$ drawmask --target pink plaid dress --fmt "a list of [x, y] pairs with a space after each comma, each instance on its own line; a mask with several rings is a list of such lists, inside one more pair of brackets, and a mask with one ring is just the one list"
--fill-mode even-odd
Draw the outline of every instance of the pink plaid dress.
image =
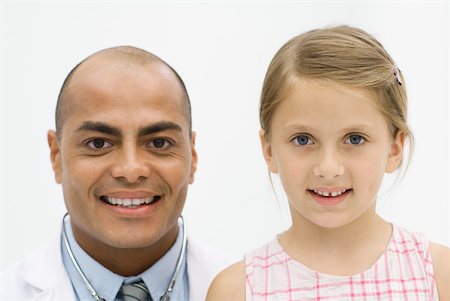
[[263, 247], [245, 255], [246, 283], [246, 300], [282, 301], [307, 300], [340, 300], [344, 301], [381, 300], [409, 300], [413, 301], [424, 300], [438, 300], [437, 290], [434, 278], [430, 252], [429, 243], [422, 234], [413, 233], [394, 225], [392, 237], [384, 254], [365, 272], [351, 276], [336, 276], [318, 273], [291, 258], [281, 247], [277, 238]]

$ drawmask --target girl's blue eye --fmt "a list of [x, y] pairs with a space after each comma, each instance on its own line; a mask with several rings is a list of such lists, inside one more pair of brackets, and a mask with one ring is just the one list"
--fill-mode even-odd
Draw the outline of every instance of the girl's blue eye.
[[353, 144], [353, 145], [357, 145], [361, 144], [365, 142], [365, 140], [362, 136], [354, 134], [352, 135], [351, 135], [347, 138], [346, 143]]
[[300, 145], [304, 145], [311, 144], [311, 140], [308, 136], [302, 135], [300, 135], [294, 138], [294, 143]]

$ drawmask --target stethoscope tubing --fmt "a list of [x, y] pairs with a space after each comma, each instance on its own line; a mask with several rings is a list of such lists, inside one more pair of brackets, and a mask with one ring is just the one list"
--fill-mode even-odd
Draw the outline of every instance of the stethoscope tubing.
[[[70, 214], [66, 213], [63, 218], [62, 225], [62, 236], [64, 245], [69, 257], [77, 272], [80, 276], [85, 284], [87, 289], [95, 301], [107, 301], [100, 296], [92, 286], [84, 274], [75, 257], [67, 237], [67, 234], [65, 224], [65, 219]], [[176, 278], [181, 268], [183, 260], [185, 256], [187, 247], [186, 224], [182, 215], [180, 215], [179, 220], [181, 221], [183, 234], [182, 239], [182, 247], [180, 253], [178, 257], [176, 266], [171, 279], [167, 288], [164, 294], [160, 297], [160, 301], [170, 301], [170, 296], [172, 292], [176, 282]]]

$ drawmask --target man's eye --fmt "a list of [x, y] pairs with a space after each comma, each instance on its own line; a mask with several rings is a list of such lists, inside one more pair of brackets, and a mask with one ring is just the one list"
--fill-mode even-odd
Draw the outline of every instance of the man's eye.
[[171, 146], [172, 144], [171, 142], [166, 139], [160, 138], [158, 138], [151, 141], [150, 140], [149, 147], [159, 149], [165, 149]]
[[298, 135], [300, 136], [296, 136], [293, 140], [295, 144], [300, 145], [305, 145], [312, 144], [312, 140], [307, 136], [305, 135]]
[[355, 145], [363, 144], [366, 140], [361, 136], [356, 134], [355, 134], [348, 136], [348, 137], [345, 142], [345, 143]]
[[112, 144], [102, 139], [92, 139], [92, 140], [88, 142], [88, 146], [93, 149], [102, 149], [107, 148], [112, 146]]

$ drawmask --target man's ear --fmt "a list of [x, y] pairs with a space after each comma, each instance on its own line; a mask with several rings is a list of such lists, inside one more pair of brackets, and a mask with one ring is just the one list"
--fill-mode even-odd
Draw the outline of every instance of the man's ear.
[[50, 149], [50, 158], [52, 166], [53, 172], [54, 170], [55, 181], [59, 184], [61, 184], [62, 179], [61, 158], [60, 142], [55, 131], [53, 130], [49, 130], [47, 134], [47, 138], [49, 147]]
[[405, 141], [405, 133], [400, 131], [399, 131], [394, 139], [391, 144], [391, 147], [385, 171], [387, 173], [391, 173], [398, 169], [402, 161], [403, 157], [403, 152]]
[[198, 159], [197, 153], [195, 147], [196, 132], [192, 132], [191, 137], [191, 156], [192, 156], [190, 172], [189, 179], [189, 184], [192, 184], [194, 180], [194, 176], [197, 169]]
[[272, 146], [270, 142], [266, 139], [265, 134], [265, 132], [262, 128], [259, 133], [262, 150], [264, 157], [269, 169], [272, 173], [278, 173], [278, 169], [277, 166], [276, 161], [272, 154]]

